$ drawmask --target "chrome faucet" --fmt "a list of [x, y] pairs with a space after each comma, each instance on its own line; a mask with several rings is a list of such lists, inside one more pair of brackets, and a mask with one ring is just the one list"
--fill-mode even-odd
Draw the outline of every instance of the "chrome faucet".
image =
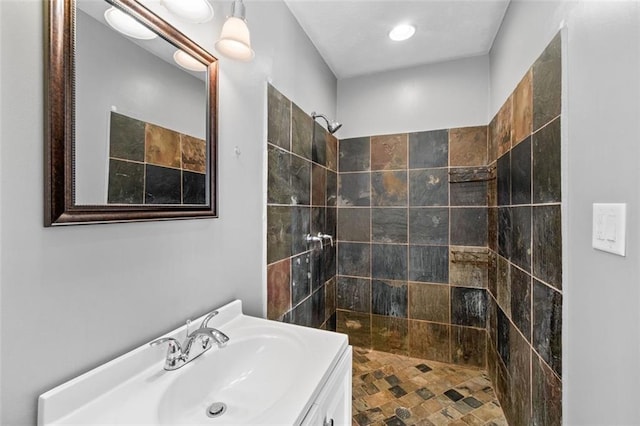
[[[169, 337], [157, 339], [151, 342], [149, 346], [156, 346], [162, 344], [167, 343], [168, 345], [164, 369], [168, 371], [176, 370], [181, 367], [197, 358], [212, 347], [214, 341], [219, 348], [223, 348], [229, 340], [229, 337], [221, 331], [214, 328], [208, 327], [208, 323], [212, 318], [218, 314], [218, 311], [213, 311], [204, 318], [199, 328], [189, 334], [188, 327], [191, 321], [187, 321], [187, 335], [185, 340], [181, 345], [175, 338]], [[193, 345], [196, 340], [200, 341], [202, 350], [196, 355], [192, 357], [191, 352]]]
[[333, 238], [331, 235], [327, 234], [323, 234], [322, 232], [318, 232], [318, 234], [316, 235], [307, 234], [305, 237], [305, 241], [308, 242], [319, 242], [320, 244], [320, 248], [323, 249], [324, 247], [324, 240], [327, 239], [329, 240], [331, 246], [333, 247], [334, 243]]

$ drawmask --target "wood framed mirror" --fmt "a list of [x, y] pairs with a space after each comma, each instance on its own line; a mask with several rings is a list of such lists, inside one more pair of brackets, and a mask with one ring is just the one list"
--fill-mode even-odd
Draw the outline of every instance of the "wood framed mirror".
[[[125, 0], [45, 0], [46, 33], [45, 84], [45, 207], [44, 226], [217, 217], [217, 59], [145, 6], [143, 1]], [[108, 22], [111, 12], [142, 27], [144, 37], [137, 38], [115, 31]]]

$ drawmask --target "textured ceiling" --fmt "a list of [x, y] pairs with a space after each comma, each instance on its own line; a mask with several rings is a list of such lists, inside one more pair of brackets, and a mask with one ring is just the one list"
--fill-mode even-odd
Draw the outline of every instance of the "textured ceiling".
[[[338, 79], [408, 67], [486, 54], [490, 49], [510, 0], [385, 0], [284, 0]], [[397, 23], [412, 23], [417, 29], [414, 37], [404, 42], [393, 42], [388, 37], [388, 33]]]

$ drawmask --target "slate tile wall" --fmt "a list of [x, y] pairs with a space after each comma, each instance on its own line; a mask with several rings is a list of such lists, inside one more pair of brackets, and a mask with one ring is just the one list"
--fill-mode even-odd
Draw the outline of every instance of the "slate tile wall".
[[268, 159], [267, 182], [267, 315], [269, 319], [332, 330], [336, 329], [336, 303], [341, 300], [336, 292], [336, 247], [328, 246], [321, 250], [318, 244], [306, 243], [305, 235], [320, 232], [336, 236], [337, 222], [336, 202], [337, 186], [337, 139], [331, 135], [308, 115], [271, 85], [268, 85], [268, 132], [267, 155]]
[[487, 126], [365, 137], [340, 140], [338, 147], [338, 221], [337, 330], [348, 334], [353, 345], [441, 361], [485, 367], [486, 363], [488, 295], [487, 249], [488, 211]]
[[489, 271], [488, 369], [509, 424], [561, 425], [562, 374], [561, 363], [562, 289], [561, 176], [561, 117], [561, 41], [558, 33], [527, 73], [489, 125], [489, 164], [497, 169], [497, 184], [490, 187], [488, 248], [491, 260]]

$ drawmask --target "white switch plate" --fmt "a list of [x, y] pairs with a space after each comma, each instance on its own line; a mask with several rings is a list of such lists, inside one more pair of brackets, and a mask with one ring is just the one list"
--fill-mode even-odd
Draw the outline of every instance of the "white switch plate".
[[609, 204], [599, 203], [593, 203], [593, 210], [592, 247], [596, 249], [622, 256], [625, 256], [626, 240], [626, 203]]

